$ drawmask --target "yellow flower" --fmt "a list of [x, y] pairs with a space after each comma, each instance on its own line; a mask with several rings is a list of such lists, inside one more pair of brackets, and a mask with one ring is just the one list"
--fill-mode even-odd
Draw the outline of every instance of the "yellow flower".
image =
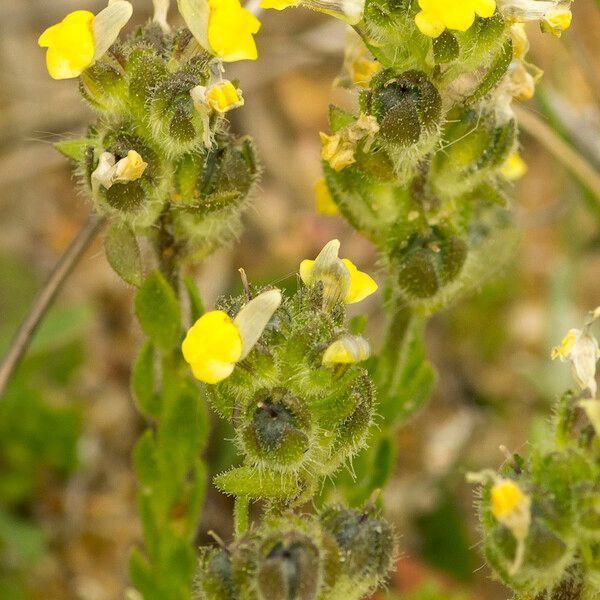
[[340, 19], [351, 25], [358, 23], [362, 18], [364, 8], [365, 0], [261, 0], [258, 5], [262, 8], [269, 9], [282, 10], [289, 7], [303, 5], [310, 9], [330, 15]]
[[260, 21], [250, 12], [243, 8], [239, 0], [178, 0], [179, 10], [193, 36], [203, 48], [224, 61], [229, 62], [241, 60], [255, 60], [257, 56], [257, 50], [253, 36], [260, 29]]
[[359, 336], [354, 336], [346, 335], [332, 343], [326, 350], [323, 356], [322, 362], [326, 365], [337, 364], [349, 364], [366, 360], [370, 354], [370, 347], [368, 341]]
[[518, 485], [513, 480], [502, 480], [494, 485], [491, 490], [491, 509], [493, 516], [497, 519], [503, 519], [516, 510], [525, 500], [525, 496]]
[[220, 83], [215, 84], [208, 88], [206, 95], [208, 105], [217, 112], [224, 113], [244, 105], [244, 100], [240, 91], [230, 81], [226, 80]]
[[331, 303], [340, 300], [347, 304], [359, 302], [376, 291], [378, 287], [377, 283], [367, 274], [359, 271], [349, 259], [339, 259], [338, 255], [340, 244], [338, 240], [332, 240], [324, 247], [315, 260], [306, 259], [301, 262], [299, 272], [304, 285], [311, 286], [320, 281], [324, 287], [325, 296]]
[[185, 359], [191, 366], [194, 377], [206, 383], [215, 384], [223, 380], [231, 374], [242, 352], [242, 342], [240, 334], [230, 317], [224, 311], [216, 310], [205, 313], [193, 326], [188, 332], [182, 344], [182, 352]]
[[96, 16], [91, 12], [84, 10], [77, 10], [67, 15], [61, 22], [46, 29], [38, 39], [38, 45], [48, 48], [46, 56], [47, 69], [53, 79], [65, 79], [77, 77], [97, 60], [103, 56], [119, 35], [120, 31], [132, 15], [132, 5], [124, 0], [118, 0], [111, 3]]
[[547, 12], [541, 22], [542, 31], [550, 33], [556, 37], [560, 37], [563, 31], [564, 31], [570, 27], [572, 19], [572, 14], [569, 8], [565, 7], [556, 7]]
[[262, 293], [244, 306], [233, 320], [228, 314], [220, 310], [215, 310], [205, 313], [188, 331], [181, 347], [184, 358], [190, 365], [195, 378], [209, 384], [215, 384], [227, 378], [233, 371], [237, 362], [244, 359], [255, 345], [275, 311], [281, 303], [281, 293], [277, 290], [270, 290]]
[[461, 31], [466, 31], [473, 25], [476, 15], [486, 18], [492, 16], [496, 9], [496, 0], [419, 0], [419, 5], [422, 10], [416, 15], [415, 20], [416, 25], [423, 34], [436, 39], [446, 28]]
[[525, 494], [514, 481], [507, 479], [498, 479], [491, 488], [491, 512], [496, 519], [510, 530], [517, 542], [517, 546], [513, 562], [509, 569], [510, 574], [515, 574], [520, 568], [523, 561], [525, 549], [525, 539], [527, 538], [531, 523], [531, 498]]
[[321, 214], [332, 216], [339, 214], [339, 210], [332, 197], [326, 182], [322, 176], [314, 184], [313, 188], [315, 195], [315, 203], [316, 211]]
[[93, 190], [97, 189], [98, 184], [108, 189], [115, 183], [123, 183], [137, 180], [142, 176], [147, 166], [139, 153], [134, 150], [129, 150], [127, 156], [121, 159], [117, 163], [115, 156], [111, 153], [105, 152], [100, 155], [98, 164], [91, 176]]
[[518, 152], [513, 152], [508, 158], [500, 170], [500, 172], [507, 180], [512, 181], [520, 179], [527, 171], [527, 165]]

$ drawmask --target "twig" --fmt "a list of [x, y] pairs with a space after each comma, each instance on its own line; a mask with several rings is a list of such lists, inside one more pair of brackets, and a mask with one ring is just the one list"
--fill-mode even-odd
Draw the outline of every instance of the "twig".
[[581, 154], [562, 139], [542, 120], [530, 111], [516, 104], [514, 110], [523, 129], [535, 138], [541, 144], [596, 196], [600, 203], [600, 173]]
[[105, 218], [92, 212], [78, 234], [61, 258], [50, 275], [46, 283], [38, 295], [34, 300], [27, 314], [18, 329], [0, 366], [0, 396], [4, 393], [6, 386], [25, 352], [34, 333], [63, 284], [74, 267], [105, 222]]

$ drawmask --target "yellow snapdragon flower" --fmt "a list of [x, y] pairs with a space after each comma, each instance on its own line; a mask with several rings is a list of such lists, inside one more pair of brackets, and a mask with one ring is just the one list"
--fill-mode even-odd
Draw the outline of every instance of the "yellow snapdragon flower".
[[65, 79], [77, 77], [86, 69], [103, 56], [117, 38], [120, 31], [128, 21], [132, 14], [132, 5], [124, 0], [117, 0], [112, 2], [96, 16], [88, 10], [77, 10], [67, 15], [61, 22], [46, 29], [38, 39], [38, 45], [48, 48], [46, 56], [47, 69], [51, 77], [55, 79]]
[[362, 18], [364, 10], [365, 0], [261, 0], [259, 4], [260, 8], [282, 10], [289, 7], [301, 6], [336, 17], [349, 24], [353, 25], [359, 22]]
[[332, 301], [342, 300], [345, 304], [352, 304], [360, 301], [372, 294], [378, 289], [378, 285], [368, 274], [359, 271], [355, 265], [348, 259], [339, 259], [338, 255], [340, 244], [338, 240], [332, 240], [324, 247], [315, 260], [306, 259], [301, 262], [299, 272], [304, 285], [311, 286], [320, 281], [324, 284], [326, 298]]
[[257, 33], [260, 27], [260, 21], [250, 12], [243, 8], [239, 0], [178, 0], [179, 10], [189, 29], [200, 45], [209, 52], [226, 62], [242, 60], [255, 60], [257, 56], [257, 50], [253, 35]]
[[446, 28], [460, 31], [466, 31], [473, 25], [476, 15], [486, 18], [491, 17], [496, 9], [496, 0], [419, 0], [420, 11], [415, 18], [416, 25], [423, 34], [436, 39]]
[[220, 83], [215, 84], [208, 88], [206, 95], [208, 105], [217, 112], [224, 113], [244, 105], [244, 100], [241, 91], [233, 85], [231, 81], [226, 80]]
[[184, 359], [189, 363], [195, 378], [208, 384], [215, 384], [227, 378], [233, 371], [237, 362], [245, 358], [257, 342], [269, 321], [281, 303], [282, 298], [279, 290], [270, 290], [260, 294], [245, 305], [233, 320], [226, 312], [219, 310], [210, 311], [201, 316], [188, 331], [181, 347]]
[[324, 353], [322, 361], [323, 365], [346, 364], [350, 364], [366, 360], [370, 355], [370, 346], [367, 340], [359, 336], [346, 335], [330, 344]]

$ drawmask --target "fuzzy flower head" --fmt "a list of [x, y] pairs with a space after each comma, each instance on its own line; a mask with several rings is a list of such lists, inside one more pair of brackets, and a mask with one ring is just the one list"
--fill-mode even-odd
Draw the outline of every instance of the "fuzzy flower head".
[[351, 25], [358, 23], [362, 18], [365, 2], [365, 0], [261, 0], [259, 4], [260, 8], [282, 10], [289, 7], [301, 6], [330, 15], [343, 21]]
[[432, 38], [438, 38], [446, 28], [459, 31], [466, 31], [473, 25], [476, 15], [485, 18], [491, 17], [496, 9], [496, 0], [419, 0], [419, 6], [422, 10], [415, 16], [415, 22], [420, 31], [425, 35]]
[[369, 275], [358, 270], [356, 266], [348, 259], [340, 259], [338, 255], [340, 244], [338, 240], [332, 240], [325, 245], [315, 260], [304, 259], [300, 265], [300, 276], [304, 284], [309, 287], [320, 281], [323, 285], [325, 299], [330, 303], [341, 301], [347, 304], [357, 303], [377, 291], [378, 285]]
[[243, 8], [239, 0], [178, 0], [179, 10], [189, 29], [199, 44], [207, 51], [226, 62], [231, 62], [241, 60], [255, 60], [257, 56], [257, 50], [253, 35], [257, 33], [260, 27], [260, 21], [250, 12]]
[[270, 319], [281, 303], [282, 298], [279, 290], [271, 290], [262, 293], [245, 305], [233, 320], [226, 312], [219, 310], [210, 311], [201, 316], [188, 331], [182, 345], [182, 351], [184, 358], [190, 365], [195, 378], [208, 384], [215, 384], [227, 378], [234, 370], [236, 363], [244, 359], [258, 341]]
[[96, 16], [88, 10], [77, 10], [67, 15], [61, 22], [46, 29], [38, 39], [38, 45], [48, 48], [46, 56], [47, 69], [51, 77], [55, 79], [65, 79], [77, 77], [86, 69], [103, 56], [111, 45], [115, 42], [121, 30], [128, 21], [132, 14], [132, 4], [123, 0], [109, 1], [109, 5]]

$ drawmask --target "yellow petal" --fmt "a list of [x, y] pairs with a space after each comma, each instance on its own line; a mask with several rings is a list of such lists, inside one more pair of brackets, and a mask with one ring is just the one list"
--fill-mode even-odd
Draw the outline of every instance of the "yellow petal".
[[496, 7], [496, 0], [477, 0], [475, 3], [475, 11], [479, 16], [483, 18], [487, 18], [491, 17], [495, 13]]
[[378, 288], [378, 284], [367, 274], [358, 270], [356, 266], [348, 259], [342, 259], [342, 261], [347, 268], [350, 274], [350, 287], [345, 299], [345, 303], [350, 304], [359, 302], [375, 292]]
[[243, 106], [244, 102], [240, 90], [238, 90], [230, 81], [226, 80], [210, 87], [206, 94], [207, 103], [214, 110], [220, 113], [224, 113], [241, 106]]
[[322, 176], [314, 184], [313, 188], [315, 195], [315, 203], [316, 211], [321, 214], [332, 216], [339, 214], [339, 210], [332, 197], [326, 182]]
[[299, 0], [262, 0], [258, 3], [261, 8], [268, 9], [282, 10], [286, 8], [291, 6], [295, 6], [299, 4]]
[[370, 347], [368, 341], [359, 336], [354, 336], [346, 335], [332, 343], [326, 350], [322, 360], [323, 364], [349, 364], [359, 362], [367, 359], [370, 354]]
[[182, 344], [182, 351], [185, 361], [192, 365], [194, 372], [202, 375], [199, 379], [208, 383], [214, 383], [214, 379], [229, 370], [226, 376], [234, 369], [224, 365], [233, 364], [239, 360], [242, 352], [242, 341], [239, 331], [229, 316], [224, 311], [216, 310], [206, 313], [190, 328]]
[[517, 507], [524, 501], [525, 496], [518, 485], [511, 480], [503, 480], [493, 486], [491, 490], [491, 510], [493, 515], [498, 519], [504, 518], [510, 513], [514, 512]]
[[553, 348], [551, 354], [552, 359], [560, 358], [562, 360], [568, 360], [574, 345], [581, 332], [579, 329], [570, 329], [559, 345]]
[[191, 364], [192, 372], [195, 378], [208, 384], [216, 384], [225, 379], [232, 373], [235, 367], [235, 363], [229, 363], [208, 359]]
[[309, 286], [310, 276], [312, 271], [316, 260], [305, 259], [300, 263], [299, 272], [301, 279], [305, 285]]
[[90, 11], [74, 11], [66, 16], [61, 22], [45, 30], [38, 40], [38, 44], [43, 47], [48, 47], [46, 61], [49, 74], [55, 79], [65, 79], [79, 76], [94, 61], [94, 41], [92, 25], [95, 17]]
[[260, 21], [251, 13], [242, 7], [239, 0], [209, 0], [210, 14], [208, 25], [208, 41], [213, 52], [223, 60], [228, 62], [240, 60], [255, 60], [257, 56], [257, 51], [253, 36], [260, 29]]

